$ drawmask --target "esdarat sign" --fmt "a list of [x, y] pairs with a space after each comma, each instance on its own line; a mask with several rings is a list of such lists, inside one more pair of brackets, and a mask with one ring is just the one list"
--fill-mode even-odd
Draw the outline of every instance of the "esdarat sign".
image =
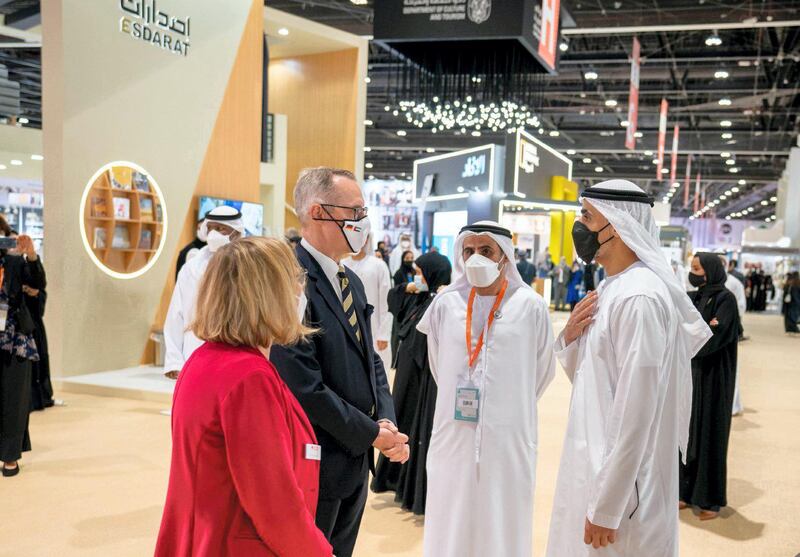
[[177, 55], [187, 56], [190, 45], [190, 17], [180, 18], [157, 8], [157, 0], [120, 0], [120, 8], [126, 15], [122, 16], [119, 21], [120, 32], [127, 34], [134, 39], [145, 42]]

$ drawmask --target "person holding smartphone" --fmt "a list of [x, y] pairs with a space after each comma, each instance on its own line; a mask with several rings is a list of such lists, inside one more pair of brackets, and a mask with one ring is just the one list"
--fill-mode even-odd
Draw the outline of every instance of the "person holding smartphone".
[[[21, 471], [18, 463], [22, 452], [31, 450], [28, 422], [30, 407], [32, 362], [39, 360], [39, 354], [33, 335], [35, 325], [25, 302], [24, 285], [37, 289], [43, 289], [46, 285], [45, 273], [35, 249], [32, 239], [26, 235], [21, 235], [15, 239], [10, 238], [10, 229], [4, 218], [0, 216], [0, 320], [0, 459], [2, 463], [2, 476], [7, 477], [15, 476]], [[8, 250], [16, 250], [16, 254], [11, 254]]]

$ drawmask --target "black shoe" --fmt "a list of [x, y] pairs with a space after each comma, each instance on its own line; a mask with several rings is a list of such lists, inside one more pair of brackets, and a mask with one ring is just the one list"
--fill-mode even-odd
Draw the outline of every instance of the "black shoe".
[[20, 468], [19, 464], [14, 468], [8, 468], [4, 466], [2, 468], [2, 475], [5, 477], [12, 477], [16, 475], [20, 472]]

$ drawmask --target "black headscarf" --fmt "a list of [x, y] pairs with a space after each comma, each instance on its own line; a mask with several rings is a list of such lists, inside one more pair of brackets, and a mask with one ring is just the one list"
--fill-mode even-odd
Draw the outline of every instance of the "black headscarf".
[[416, 263], [420, 269], [425, 280], [428, 286], [429, 292], [435, 294], [442, 285], [450, 284], [452, 267], [449, 260], [445, 257], [435, 252], [430, 252], [417, 258]]
[[393, 278], [395, 285], [408, 283], [409, 282], [413, 282], [413, 277], [415, 273], [413, 267], [413, 261], [408, 262], [404, 261], [407, 255], [414, 255], [412, 251], [406, 249], [402, 254], [400, 267], [397, 270]]
[[696, 256], [705, 272], [706, 279], [706, 283], [698, 288], [698, 295], [694, 297], [695, 307], [702, 313], [710, 298], [725, 290], [725, 283], [727, 279], [727, 273], [718, 255], [711, 253], [697, 253]]

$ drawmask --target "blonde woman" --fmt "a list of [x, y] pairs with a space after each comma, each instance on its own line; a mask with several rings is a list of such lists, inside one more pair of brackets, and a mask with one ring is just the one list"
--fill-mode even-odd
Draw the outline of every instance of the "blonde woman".
[[223, 247], [213, 256], [200, 285], [193, 333], [205, 343], [193, 353], [181, 373], [174, 394], [172, 418], [173, 451], [168, 492], [155, 555], [160, 556], [330, 556], [333, 550], [314, 522], [317, 504], [320, 449], [307, 417], [268, 359], [272, 344], [295, 344], [313, 332], [302, 325], [304, 275], [288, 245], [280, 239], [246, 238]]

